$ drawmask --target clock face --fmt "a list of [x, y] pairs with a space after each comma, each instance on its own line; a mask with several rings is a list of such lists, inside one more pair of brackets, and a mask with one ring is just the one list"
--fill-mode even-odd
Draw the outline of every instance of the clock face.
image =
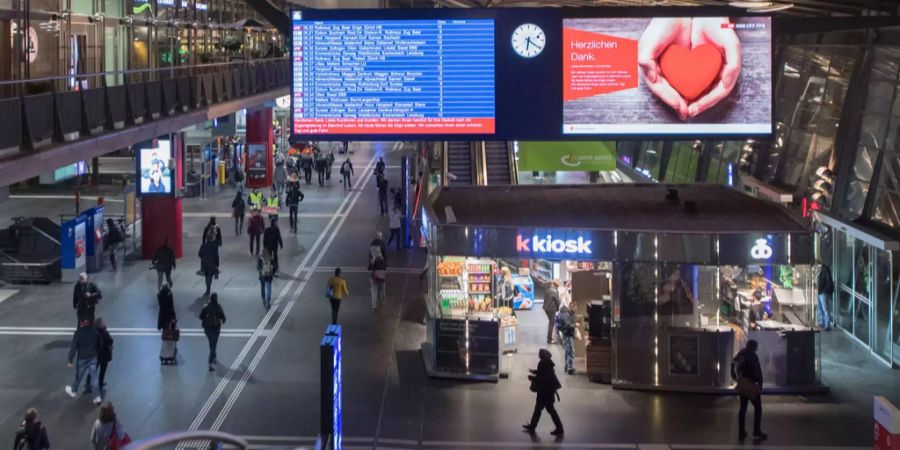
[[541, 53], [546, 44], [546, 38], [543, 30], [535, 24], [525, 23], [516, 28], [512, 35], [512, 45], [515, 52], [522, 57], [529, 58], [535, 57]]

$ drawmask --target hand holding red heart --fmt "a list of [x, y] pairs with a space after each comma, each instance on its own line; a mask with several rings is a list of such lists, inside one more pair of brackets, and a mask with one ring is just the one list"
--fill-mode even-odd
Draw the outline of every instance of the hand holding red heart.
[[717, 104], [731, 93], [741, 72], [741, 43], [732, 27], [722, 27], [729, 22], [727, 18], [719, 17], [704, 18], [656, 18], [651, 21], [638, 42], [638, 62], [649, 89], [664, 102], [675, 110], [681, 120], [697, 116]]

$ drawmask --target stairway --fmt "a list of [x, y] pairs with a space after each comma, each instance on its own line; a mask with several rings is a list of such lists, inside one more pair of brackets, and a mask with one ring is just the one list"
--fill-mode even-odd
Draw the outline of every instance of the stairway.
[[487, 177], [486, 184], [491, 185], [509, 185], [514, 183], [511, 179], [509, 149], [506, 141], [484, 141], [486, 170]]
[[448, 177], [448, 183], [450, 186], [457, 185], [470, 185], [474, 184], [473, 158], [472, 145], [470, 142], [447, 142], [446, 150], [447, 154], [447, 172], [454, 175], [455, 179]]

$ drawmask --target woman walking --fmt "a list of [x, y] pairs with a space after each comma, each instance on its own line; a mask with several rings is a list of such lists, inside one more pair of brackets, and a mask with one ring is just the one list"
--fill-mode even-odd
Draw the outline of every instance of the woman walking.
[[555, 408], [554, 404], [558, 396], [557, 391], [562, 387], [555, 373], [551, 353], [545, 349], [539, 349], [539, 362], [536, 370], [530, 370], [531, 390], [536, 393], [536, 401], [533, 414], [531, 420], [528, 424], [523, 425], [523, 429], [527, 432], [532, 433], [535, 431], [543, 409], [546, 409], [554, 423], [555, 427], [551, 434], [556, 435], [560, 435], [564, 434], [563, 425]]
[[94, 450], [110, 450], [112, 446], [110, 444], [114, 441], [118, 444], [123, 445], [132, 442], [129, 436], [125, 433], [123, 425], [117, 419], [113, 405], [108, 401], [104, 401], [100, 407], [98, 419], [94, 423], [91, 433], [91, 442]]
[[330, 277], [327, 283], [327, 296], [331, 306], [332, 320], [331, 324], [337, 324], [338, 314], [342, 298], [351, 296], [347, 286], [346, 282], [341, 276], [341, 270], [339, 267], [334, 270], [334, 275]]
[[209, 344], [209, 351], [208, 364], [210, 372], [214, 371], [217, 361], [216, 348], [222, 325], [227, 321], [223, 310], [218, 301], [218, 297], [216, 293], [212, 293], [209, 298], [209, 302], [205, 305], [200, 314], [200, 320]]

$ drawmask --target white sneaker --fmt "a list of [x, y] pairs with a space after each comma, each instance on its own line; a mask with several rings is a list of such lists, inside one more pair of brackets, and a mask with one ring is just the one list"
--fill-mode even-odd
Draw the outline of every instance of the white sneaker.
[[77, 396], [76, 392], [73, 391], [71, 386], [67, 385], [66, 387], [65, 385], [65, 391], [70, 397], [74, 398]]
[[93, 400], [93, 402], [95, 405], [99, 405], [102, 401], [102, 400], [101, 396], [97, 395]]

